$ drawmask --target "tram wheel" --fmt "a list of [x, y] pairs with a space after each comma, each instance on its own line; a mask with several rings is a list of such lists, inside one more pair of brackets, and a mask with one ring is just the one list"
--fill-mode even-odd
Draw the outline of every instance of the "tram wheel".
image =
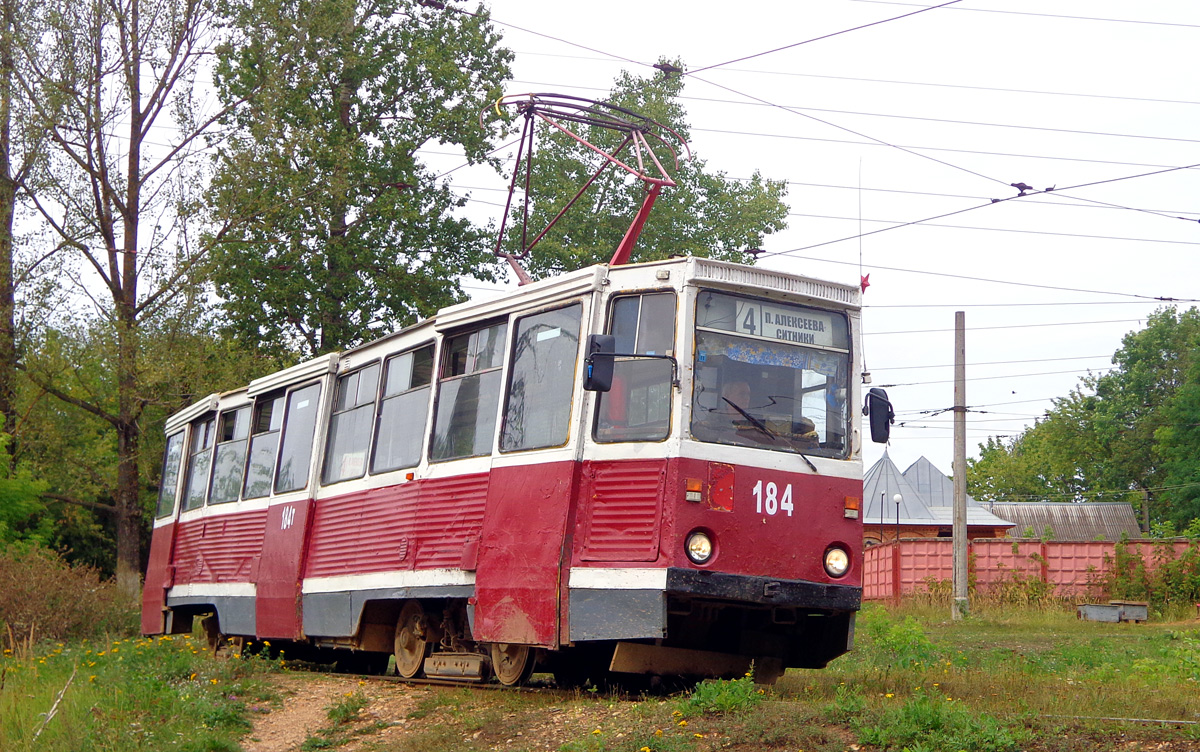
[[416, 601], [408, 601], [402, 609], [397, 621], [394, 643], [394, 651], [397, 674], [404, 678], [414, 678], [421, 675], [425, 658], [429, 652], [429, 645], [426, 639], [427, 633], [427, 620], [420, 603]]
[[493, 672], [500, 683], [509, 686], [520, 684], [529, 678], [532, 673], [534, 665], [534, 652], [529, 646], [506, 643], [495, 643], [490, 646], [491, 659]]

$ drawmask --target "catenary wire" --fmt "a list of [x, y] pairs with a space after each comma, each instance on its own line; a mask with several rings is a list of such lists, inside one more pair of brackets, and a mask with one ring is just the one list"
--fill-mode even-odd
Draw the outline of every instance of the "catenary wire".
[[[1032, 324], [1017, 324], [998, 326], [979, 326], [967, 327], [967, 331], [1004, 330], [1066, 326], [1112, 324], [1132, 324], [1139, 323], [1145, 319], [1135, 319], [1131, 320], [1106, 320], [1063, 322], [1047, 322]], [[956, 331], [952, 328], [941, 328], [937, 329], [910, 330], [877, 332], [863, 332], [863, 336], [898, 335], [937, 333], [951, 332]]]
[[687, 73], [687, 75], [694, 73], [725, 67], [732, 64], [764, 56], [818, 41], [910, 17], [928, 11], [946, 7], [957, 3], [962, 0], [950, 0], [939, 5], [923, 7], [919, 10], [893, 17], [880, 20], [805, 40], [773, 49], [745, 56], [719, 63], [701, 67]]
[[[879, 188], [805, 182], [785, 179], [786, 186], [888, 193], [939, 198], [952, 198], [990, 201], [990, 197], [974, 195], [955, 194], [887, 188]], [[1105, 210], [1125, 210], [1129, 208], [1112, 205], [1081, 206], [1074, 204], [1066, 204], [1056, 201], [1047, 201], [1031, 200], [1027, 197], [1022, 203], [1068, 208], [1098, 209]], [[1159, 214], [1182, 215], [1190, 214], [1200, 215], [1197, 211], [1152, 209], [1147, 211]], [[464, 190], [477, 190], [497, 192], [507, 192], [507, 188], [499, 187], [471, 186], [458, 186]], [[422, 149], [418, 149], [422, 153], [439, 156], [461, 157], [461, 154]], [[751, 178], [727, 176], [728, 180], [740, 182], [750, 182]]]
[[[680, 95], [677, 100], [749, 107], [782, 107], [790, 111], [797, 111], [919, 121], [955, 125], [1039, 131], [1064, 134], [1188, 143], [1200, 143], [1200, 139], [1153, 135], [1094, 131], [1016, 124], [958, 120], [907, 115], [785, 105], [776, 105], [764, 102]], [[582, 91], [610, 92], [609, 88], [571, 84], [561, 84], [520, 80], [513, 80], [514, 84], [540, 87], [565, 88]]]
[[[731, 68], [724, 68], [723, 72], [731, 72], [752, 74], [810, 78], [857, 82], [958, 89], [1062, 97], [1075, 97], [1165, 104], [1200, 105], [1200, 101], [1190, 100], [1179, 100], [1077, 92], [1049, 91], [978, 86], [974, 85], [880, 79], [822, 74], [802, 73], [790, 71]], [[584, 56], [575, 56], [552, 53], [521, 51], [522, 55], [609, 62], [606, 58], [596, 58]]]
[[[1101, 17], [1091, 17], [1060, 14], [1037, 13], [1033, 12], [983, 8], [959, 7], [951, 10], [1051, 18], [1060, 19], [1133, 24], [1200, 29], [1200, 25], [1173, 22], [1151, 21], [1136, 19], [1124, 19]], [[943, 6], [926, 6], [915, 3], [901, 2], [894, 0], [851, 0], [852, 2], [913, 7], [924, 9], [939, 8]]]
[[[1135, 242], [1145, 242], [1186, 245], [1200, 245], [1200, 240], [1180, 240], [1160, 238], [1149, 238], [1071, 233], [1011, 228], [968, 226], [922, 222], [920, 226], [937, 228], [1040, 235]], [[789, 212], [788, 216], [796, 217], [859, 222], [904, 224], [895, 220], [887, 220], [830, 215], [813, 214]]]
[[[1171, 169], [1173, 166], [1160, 164], [1046, 155], [1013, 153], [925, 146], [919, 145], [897, 145], [875, 140], [866, 142], [796, 135], [706, 128], [692, 128], [692, 132], [700, 132], [727, 135], [744, 136], [864, 146], [886, 146], [937, 161], [941, 161], [915, 150], [919, 150], [990, 156], [1109, 165]], [[987, 178], [1008, 187], [1009, 184], [994, 178]], [[841, 128], [857, 135], [861, 135], [849, 129]], [[986, 176], [966, 170], [982, 177]]]

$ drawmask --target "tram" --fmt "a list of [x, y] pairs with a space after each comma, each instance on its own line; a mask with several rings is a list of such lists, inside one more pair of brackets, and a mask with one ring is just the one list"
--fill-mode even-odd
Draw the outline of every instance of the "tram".
[[[143, 602], [141, 629], [146, 634], [189, 632], [199, 617], [212, 635], [289, 644], [289, 656], [323, 651], [364, 672], [393, 664], [399, 676], [521, 683], [537, 668], [564, 683], [594, 681], [601, 675], [739, 676], [753, 665], [756, 680], [770, 683], [788, 667], [819, 668], [851, 648], [862, 578], [862, 373], [859, 288], [702, 257], [595, 267], [524, 285], [500, 298], [451, 305], [429, 320], [351, 350], [318, 358], [200, 401], [170, 418]], [[886, 441], [887, 395], [871, 389], [873, 438]]]

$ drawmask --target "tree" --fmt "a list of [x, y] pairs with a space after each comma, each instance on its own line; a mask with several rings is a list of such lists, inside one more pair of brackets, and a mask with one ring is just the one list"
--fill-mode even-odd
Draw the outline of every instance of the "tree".
[[1173, 360], [1172, 374], [1178, 377], [1171, 400], [1163, 407], [1161, 421], [1153, 435], [1155, 454], [1160, 460], [1160, 483], [1163, 488], [1156, 493], [1159, 508], [1156, 516], [1182, 530], [1200, 519], [1200, 311], [1194, 307], [1178, 317], [1176, 337], [1179, 350]]
[[195, 292], [207, 253], [196, 234], [202, 220], [196, 189], [205, 181], [202, 137], [224, 112], [203, 113], [192, 96], [217, 30], [215, 0], [43, 0], [47, 29], [39, 37], [29, 70], [17, 69], [16, 82], [32, 108], [32, 126], [43, 131], [50, 151], [34, 199], [42, 221], [59, 237], [55, 245], [70, 253], [62, 296], [71, 308], [50, 325], [93, 332], [90, 362], [102, 362], [95, 373], [75, 363], [39, 358], [44, 352], [32, 345], [23, 367], [39, 392], [56, 398], [75, 413], [101, 422], [114, 447], [115, 469], [93, 467], [105, 490], [94, 499], [75, 497], [80, 504], [107, 507], [115, 523], [117, 544], [116, 576], [121, 589], [132, 594], [138, 587], [143, 514], [143, 425], [155, 396], [147, 392], [144, 329], [164, 317], [178, 315], [177, 306], [204, 300]]
[[[36, 48], [32, 42], [44, 28], [39, 5], [25, 0], [0, 0], [0, 413], [9, 431], [13, 431], [16, 417], [15, 402], [17, 366], [17, 338], [15, 320], [17, 281], [17, 241], [15, 226], [18, 210], [23, 204], [21, 196], [29, 190], [28, 180], [43, 153], [44, 138], [41, 129], [36, 127], [29, 99], [21, 94], [17, 75], [28, 73], [33, 61], [27, 57]], [[5, 442], [3, 456], [11, 459], [11, 442]]]
[[[1127, 334], [1113, 357], [1114, 369], [1102, 375], [1090, 375], [1067, 397], [1057, 401], [1044, 419], [1007, 444], [989, 439], [978, 460], [969, 462], [968, 481], [971, 493], [990, 500], [1009, 495], [1081, 500], [1129, 500], [1154, 522], [1169, 521], [1184, 526], [1200, 512], [1200, 466], [1195, 459], [1200, 454], [1200, 355], [1200, 311], [1165, 308], [1151, 314], [1144, 329]], [[1142, 508], [1145, 500], [1150, 499], [1149, 510]]]
[[[114, 498], [118, 480], [117, 441], [110, 422], [102, 416], [82, 410], [37, 386], [39, 382], [53, 383], [68, 397], [104, 405], [115, 403], [117, 386], [111, 375], [114, 329], [98, 318], [41, 329], [27, 344], [30, 374], [19, 394], [22, 407], [22, 439], [16, 458], [50, 486], [42, 496], [49, 508], [31, 517], [23, 532], [50, 547], [66, 551], [65, 557], [74, 563], [88, 563], [111, 575], [117, 564], [111, 544], [118, 531]], [[256, 351], [236, 347], [230, 338], [220, 336], [217, 316], [198, 314], [199, 305], [181, 300], [163, 315], [144, 323], [139, 332], [139, 394], [145, 404], [140, 419], [146, 429], [139, 444], [144, 461], [139, 463], [139, 514], [152, 513], [161, 477], [160, 463], [165, 439], [160, 429], [167, 416], [212, 393], [221, 392], [288, 365]], [[149, 527], [139, 524], [139, 540], [143, 547], [149, 540]]]
[[254, 102], [231, 119], [237, 130], [223, 148], [212, 195], [218, 211], [255, 217], [220, 242], [215, 261], [217, 287], [233, 329], [243, 341], [262, 347], [313, 355], [352, 346], [378, 333], [410, 324], [463, 297], [456, 279], [466, 273], [487, 278], [494, 262], [484, 233], [454, 212], [466, 202], [420, 161], [418, 150], [432, 144], [458, 147], [472, 164], [485, 160], [498, 127], [479, 128], [478, 112], [499, 97], [512, 60], [484, 13], [469, 14], [411, 0], [230, 0], [236, 36], [222, 51], [215, 81], [228, 103], [256, 92]]
[[[705, 161], [694, 155], [676, 167], [665, 150], [659, 149], [660, 158], [677, 186], [664, 188], [633, 252], [632, 261], [655, 260], [683, 254], [746, 262], [750, 257], [745, 251], [761, 248], [765, 236], [786, 227], [786, 182], [764, 179], [757, 170], [744, 182], [707, 169]], [[575, 206], [540, 241], [525, 264], [533, 275], [544, 276], [609, 261], [642, 202], [645, 184], [620, 169], [608, 167]], [[599, 157], [560, 132], [550, 131], [538, 137], [528, 200], [530, 239], [544, 228], [600, 165]], [[689, 133], [686, 111], [679, 101], [685, 82], [680, 76], [639, 78], [624, 71], [617, 79], [607, 103], [623, 107], [673, 129], [687, 140]], [[611, 153], [625, 136], [602, 128], [585, 127], [579, 135]], [[519, 225], [525, 208], [517, 205], [512, 211], [506, 241], [509, 252], [520, 252]]]

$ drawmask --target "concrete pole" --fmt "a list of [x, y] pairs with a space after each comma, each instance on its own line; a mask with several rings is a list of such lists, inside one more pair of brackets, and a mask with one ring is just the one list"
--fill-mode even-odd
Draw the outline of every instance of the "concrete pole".
[[953, 488], [953, 594], [952, 619], [961, 619], [969, 611], [966, 506], [966, 433], [965, 337], [965, 312], [959, 310], [955, 315], [954, 429]]

